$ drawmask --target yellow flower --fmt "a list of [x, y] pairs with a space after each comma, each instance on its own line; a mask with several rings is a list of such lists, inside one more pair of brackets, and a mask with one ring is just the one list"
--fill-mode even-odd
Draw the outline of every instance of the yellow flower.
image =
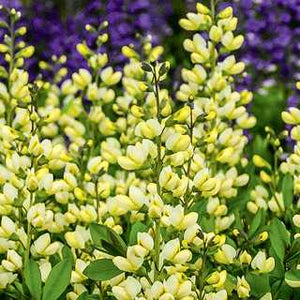
[[244, 276], [240, 277], [242, 278], [238, 277], [237, 280], [237, 291], [239, 298], [244, 298], [249, 297], [250, 290], [250, 286], [248, 282], [246, 280]]
[[251, 267], [256, 270], [258, 270], [259, 273], [268, 273], [272, 271], [274, 269], [275, 265], [275, 261], [273, 257], [266, 258], [266, 253], [263, 251], [259, 251], [255, 257], [253, 259], [251, 263]]
[[227, 244], [225, 244], [221, 246], [221, 247], [214, 256], [215, 259], [218, 263], [223, 264], [232, 264], [236, 255], [236, 250], [231, 246]]

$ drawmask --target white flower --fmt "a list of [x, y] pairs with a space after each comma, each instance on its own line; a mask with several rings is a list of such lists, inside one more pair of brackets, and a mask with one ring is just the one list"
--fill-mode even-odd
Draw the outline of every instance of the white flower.
[[259, 271], [259, 273], [268, 273], [272, 271], [274, 269], [275, 265], [275, 261], [273, 257], [268, 257], [270, 258], [266, 259], [266, 253], [263, 251], [259, 251], [255, 257], [253, 259], [251, 263], [251, 267], [254, 269]]

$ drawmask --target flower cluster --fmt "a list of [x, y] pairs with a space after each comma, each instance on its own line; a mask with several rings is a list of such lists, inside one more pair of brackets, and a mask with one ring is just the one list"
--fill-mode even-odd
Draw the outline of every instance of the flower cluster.
[[[38, 79], [32, 83], [24, 66], [26, 60], [34, 55], [34, 48], [23, 41], [26, 29], [19, 25], [20, 13], [13, 9], [7, 11], [10, 22], [0, 24], [6, 32], [0, 46], [5, 63], [0, 69], [0, 258], [0, 295], [13, 299], [31, 298], [44, 300], [69, 299], [167, 300], [284, 299], [295, 297], [300, 286], [299, 263], [299, 204], [294, 203], [294, 196], [299, 194], [298, 148], [278, 167], [283, 151], [279, 141], [285, 136], [278, 136], [269, 128], [266, 140], [273, 149], [274, 161], [257, 152], [250, 161], [246, 151], [249, 141], [244, 131], [256, 125], [256, 119], [245, 108], [252, 100], [252, 94], [249, 90], [236, 91], [234, 87], [235, 77], [243, 73], [245, 66], [234, 54], [243, 45], [244, 37], [236, 33], [237, 21], [230, 6], [217, 12], [214, 0], [209, 7], [197, 2], [196, 13], [189, 13], [179, 21], [181, 27], [193, 34], [182, 43], [192, 65], [181, 70], [182, 83], [174, 95], [166, 84], [170, 63], [159, 60], [164, 50], [162, 46], [152, 46], [150, 39], [142, 39], [140, 47], [122, 46], [122, 53], [129, 61], [123, 68], [114, 68], [107, 53], [98, 50], [107, 48], [107, 33], [96, 35], [99, 49], [95, 50], [87, 41], [78, 43], [76, 48], [86, 65], [72, 73], [71, 77], [62, 81], [61, 74], [53, 81]], [[299, 111], [293, 108], [283, 114], [284, 121], [295, 126], [291, 132], [293, 139], [299, 140]], [[101, 22], [98, 28], [106, 28], [107, 22]]]
[[[80, 67], [86, 67], [86, 62], [73, 46], [86, 38], [86, 32], [85, 28], [87, 24], [91, 25], [95, 27], [88, 36], [87, 43], [93, 49], [99, 51], [97, 41], [99, 24], [107, 20], [110, 24], [107, 30], [110, 37], [110, 42], [105, 47], [109, 52], [113, 64], [123, 65], [125, 60], [120, 51], [122, 46], [127, 45], [132, 43], [138, 46], [138, 42], [141, 37], [151, 34], [154, 45], [159, 43], [163, 37], [169, 35], [171, 32], [166, 19], [172, 10], [171, 5], [168, 1], [158, 8], [159, 4], [157, 0], [153, 1], [148, 0], [144, 1], [137, 0], [128, 2], [123, 0], [117, 1], [108, 0], [105, 4], [100, 1], [96, 0], [89, 1], [85, 7], [80, 7], [68, 13], [65, 18], [60, 14], [60, 10], [55, 1], [32, 1], [29, 5], [22, 4], [21, 0], [8, 1], [6, 0], [0, 3], [8, 8], [15, 8], [21, 11], [23, 22], [28, 28], [28, 33], [26, 37], [27, 42], [36, 45], [36, 55], [27, 61], [30, 75], [34, 78], [41, 72], [50, 81], [60, 69], [61, 65], [65, 66], [70, 73], [75, 71]], [[159, 25], [162, 29], [158, 30]], [[63, 59], [59, 58], [64, 55]]]

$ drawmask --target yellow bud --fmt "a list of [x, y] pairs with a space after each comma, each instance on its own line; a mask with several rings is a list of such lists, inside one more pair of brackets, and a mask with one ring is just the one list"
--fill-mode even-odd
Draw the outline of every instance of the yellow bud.
[[268, 162], [264, 160], [261, 156], [257, 155], [254, 155], [252, 159], [253, 162], [256, 167], [262, 168], [267, 167], [269, 168], [270, 166]]
[[197, 259], [195, 263], [195, 267], [199, 270], [201, 270], [203, 264], [203, 260], [201, 257]]
[[219, 13], [217, 17], [222, 18], [220, 19], [224, 19], [232, 17], [233, 13], [233, 11], [232, 6], [231, 8], [230, 6], [226, 8]]
[[297, 215], [294, 215], [293, 219], [292, 219], [294, 224], [296, 225], [294, 226], [300, 227], [300, 214], [295, 214]]
[[216, 116], [216, 112], [214, 111], [210, 111], [206, 117], [205, 115], [205, 119], [209, 121], [213, 120]]
[[210, 30], [209, 35], [210, 39], [215, 42], [217, 43], [220, 42], [221, 38], [223, 33], [222, 28], [219, 27], [214, 25]]
[[198, 13], [207, 15], [207, 14], [211, 13], [210, 12], [209, 8], [204, 5], [200, 3], [198, 3], [196, 4], [196, 8], [198, 12]]
[[79, 43], [81, 44], [77, 44], [76, 48], [79, 53], [83, 56], [87, 56], [87, 55], [91, 54], [91, 51], [87, 45], [83, 43]]
[[246, 251], [243, 251], [239, 257], [239, 260], [241, 264], [248, 264], [248, 266], [251, 262], [252, 258], [250, 254], [245, 250]]
[[33, 54], [35, 50], [33, 46], [29, 46], [23, 49], [18, 52], [18, 55], [22, 56], [26, 58], [30, 58]]
[[253, 94], [250, 92], [246, 90], [243, 90], [240, 94], [240, 103], [243, 105], [249, 104], [252, 100], [253, 98]]
[[264, 232], [260, 233], [258, 238], [260, 241], [264, 241], [268, 239], [268, 232], [266, 231], [262, 231]]
[[140, 118], [144, 116], [144, 113], [142, 108], [137, 106], [138, 105], [133, 105], [131, 108], [131, 112], [136, 118]]
[[77, 186], [74, 190], [74, 194], [76, 198], [80, 201], [82, 201], [82, 202], [86, 200], [86, 195], [84, 191], [78, 187]]
[[270, 183], [272, 180], [269, 174], [268, 175], [265, 171], [261, 171], [260, 173], [260, 177], [262, 181], [266, 183]]
[[9, 51], [9, 47], [4, 44], [0, 44], [0, 53], [5, 53]]
[[165, 49], [161, 46], [157, 46], [153, 48], [150, 53], [149, 58], [151, 61], [155, 61], [163, 54], [164, 50]]
[[233, 235], [237, 237], [237, 236], [241, 235], [240, 234], [239, 230], [235, 228], [234, 230], [233, 228]]
[[218, 282], [220, 278], [219, 272], [215, 271], [216, 272], [212, 273], [206, 281], [207, 281], [207, 283], [211, 285], [212, 284], [214, 284]]
[[122, 54], [127, 57], [130, 58], [134, 58], [138, 57], [138, 56], [137, 52], [133, 50], [134, 49], [128, 46], [123, 46], [122, 49]]
[[242, 278], [238, 277], [236, 278], [238, 279], [237, 284], [237, 291], [239, 298], [244, 298], [249, 297], [250, 290], [250, 286], [249, 284], [244, 277], [243, 275]]
[[27, 32], [27, 28], [24, 26], [21, 27], [15, 32], [20, 35], [25, 35]]

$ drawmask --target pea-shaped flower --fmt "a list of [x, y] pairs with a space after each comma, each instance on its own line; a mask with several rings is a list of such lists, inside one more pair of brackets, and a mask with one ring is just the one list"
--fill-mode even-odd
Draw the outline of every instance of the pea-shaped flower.
[[187, 135], [183, 135], [177, 132], [178, 133], [171, 134], [166, 141], [166, 148], [174, 152], [177, 152], [186, 150], [189, 146], [191, 141], [189, 136]]
[[225, 244], [220, 247], [222, 248], [218, 250], [214, 257], [217, 262], [221, 264], [232, 264], [234, 259], [236, 256], [236, 251], [231, 245]]
[[266, 253], [263, 251], [259, 251], [255, 257], [253, 259], [251, 263], [251, 267], [255, 270], [256, 270], [260, 273], [268, 273], [272, 271], [274, 269], [275, 265], [275, 261], [273, 257], [266, 258]]
[[146, 121], [142, 121], [139, 123], [138, 124], [135, 129], [135, 134], [138, 136], [150, 139], [152, 139], [160, 135], [162, 131], [162, 127], [160, 123], [159, 123], [157, 119], [150, 119]]
[[114, 296], [115, 297], [119, 300], [125, 300], [136, 299], [134, 298], [138, 295], [141, 290], [141, 285], [138, 280], [130, 276], [125, 280], [123, 281], [118, 285], [112, 287], [112, 292]]

